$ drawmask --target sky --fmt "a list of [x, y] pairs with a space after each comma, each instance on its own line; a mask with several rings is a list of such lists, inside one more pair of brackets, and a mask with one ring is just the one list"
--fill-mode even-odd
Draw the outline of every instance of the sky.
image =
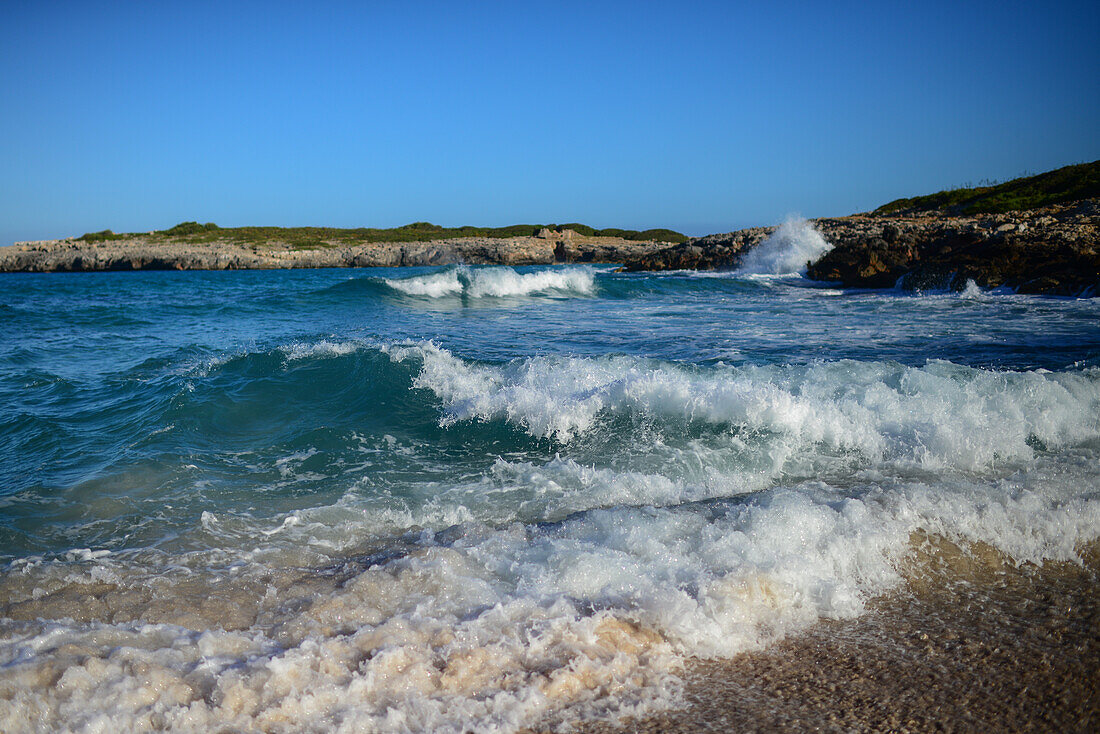
[[899, 198], [1100, 159], [1100, 2], [645, 2], [417, 2], [73, 2], [0, 0], [0, 245], [102, 230], [149, 231], [189, 220], [230, 225], [389, 227], [423, 220], [446, 226], [581, 222], [597, 227], [670, 228], [694, 235], [776, 223], [789, 214], [839, 217]]

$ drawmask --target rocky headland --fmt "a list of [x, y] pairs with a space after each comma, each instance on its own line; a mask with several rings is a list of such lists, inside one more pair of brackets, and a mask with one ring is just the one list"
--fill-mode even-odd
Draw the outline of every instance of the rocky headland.
[[[1100, 199], [1089, 199], [1025, 211], [955, 216], [938, 211], [889, 214], [866, 214], [810, 220], [833, 249], [806, 266], [809, 278], [860, 288], [963, 289], [969, 279], [984, 288], [1007, 286], [1020, 292], [1068, 295], [1100, 295]], [[764, 241], [776, 228], [755, 228], [699, 238], [624, 260], [625, 271], [685, 269], [736, 270], [744, 253]]]
[[91, 242], [80, 238], [22, 243], [0, 249], [0, 272], [71, 272], [94, 271], [276, 269], [300, 268], [429, 266], [459, 263], [476, 264], [531, 265], [570, 262], [623, 262], [669, 246], [667, 242], [633, 240], [606, 236], [587, 236], [568, 229], [558, 231], [545, 228], [533, 236], [507, 237], [462, 237], [409, 242], [350, 242], [336, 240], [308, 248], [275, 239], [258, 244], [237, 241], [226, 237], [198, 241], [192, 236], [165, 236], [158, 233]]
[[1095, 199], [1027, 211], [966, 217], [920, 214], [905, 216], [858, 216], [835, 220], [821, 220], [818, 226], [834, 248], [807, 268], [807, 276], [816, 280], [835, 281], [849, 287], [886, 288], [896, 285], [908, 289], [963, 289], [970, 279], [982, 288], [1007, 287], [1021, 293], [1100, 296], [1100, 201]]
[[[982, 288], [1007, 287], [1022, 293], [1100, 296], [1100, 160], [979, 187], [963, 187], [891, 202], [870, 213], [812, 220], [813, 225], [831, 248], [805, 265], [807, 277], [857, 288], [963, 289], [970, 280]], [[683, 269], [737, 269], [745, 253], [766, 240], [776, 228], [756, 228], [693, 239], [623, 261], [627, 271]]]

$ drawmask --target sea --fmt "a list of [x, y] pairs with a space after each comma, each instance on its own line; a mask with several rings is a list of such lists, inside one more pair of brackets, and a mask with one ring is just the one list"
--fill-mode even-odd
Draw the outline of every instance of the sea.
[[0, 731], [511, 732], [650, 713], [680, 706], [687, 665], [763, 649], [826, 620], [852, 620], [906, 584], [905, 565], [947, 546], [1020, 564], [1076, 563], [1100, 535], [1100, 300], [1029, 296], [968, 286], [964, 291], [844, 290], [799, 275], [806, 253], [828, 247], [805, 223], [774, 237], [738, 272], [625, 273], [604, 265], [0, 275]]

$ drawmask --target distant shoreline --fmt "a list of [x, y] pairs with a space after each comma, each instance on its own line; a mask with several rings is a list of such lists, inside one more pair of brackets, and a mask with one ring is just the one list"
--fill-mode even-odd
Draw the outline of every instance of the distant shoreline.
[[[166, 230], [141, 234], [119, 234], [106, 230], [63, 240], [22, 243], [0, 249], [0, 272], [84, 272], [154, 270], [203, 270], [426, 266], [455, 264], [530, 265], [565, 263], [620, 263], [626, 271], [696, 270], [735, 270], [745, 254], [768, 239], [776, 227], [757, 227], [692, 239], [671, 230], [597, 230], [582, 224], [444, 228], [423, 221], [392, 229], [361, 229], [246, 227], [224, 229], [212, 223], [185, 222]], [[832, 249], [803, 264], [807, 277], [852, 288], [963, 289], [971, 282], [982, 288], [1008, 287], [1019, 293], [1100, 297], [1100, 160], [990, 186], [953, 190], [890, 202], [870, 213], [810, 220]], [[784, 252], [800, 258], [801, 247]]]
[[500, 237], [468, 237], [396, 242], [335, 243], [321, 247], [302, 247], [277, 239], [260, 243], [245, 243], [228, 239], [195, 240], [187, 237], [139, 236], [89, 241], [74, 239], [21, 243], [0, 250], [0, 272], [91, 272], [157, 270], [210, 270], [428, 266], [462, 263], [474, 264], [529, 265], [575, 262], [609, 263], [626, 261], [671, 246], [671, 242], [636, 240], [610, 236], [588, 236], [569, 229], [561, 231], [544, 229], [534, 236]]
[[[566, 263], [621, 264], [628, 271], [697, 270], [734, 270], [743, 256], [774, 233], [777, 227], [756, 227], [729, 233], [689, 239], [681, 243], [642, 241], [544, 229], [536, 235], [503, 238], [471, 237], [405, 242], [371, 242], [300, 248], [279, 240], [251, 244], [225, 239], [194, 240], [187, 237], [140, 236], [92, 241], [73, 239], [17, 244], [0, 250], [0, 272], [15, 273], [278, 269], [431, 266], [458, 264], [523, 266]], [[982, 288], [1008, 287], [1022, 293], [1075, 296], [1100, 296], [1100, 199], [1091, 199], [1027, 211], [959, 216], [936, 212], [858, 214], [845, 217], [810, 220], [833, 249], [807, 266], [807, 277], [852, 288], [963, 289], [970, 280]]]

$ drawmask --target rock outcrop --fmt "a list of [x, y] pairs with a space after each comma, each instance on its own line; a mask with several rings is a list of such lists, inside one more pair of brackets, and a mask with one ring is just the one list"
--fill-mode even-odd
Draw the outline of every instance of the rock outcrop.
[[671, 270], [723, 270], [736, 268], [743, 253], [761, 243], [774, 231], [775, 227], [757, 227], [724, 234], [714, 234], [691, 239], [686, 242], [650, 252], [624, 261], [623, 269], [629, 272]]
[[818, 222], [819, 229], [834, 248], [807, 269], [808, 278], [839, 282], [847, 286], [877, 288], [898, 286], [914, 289], [941, 288], [961, 290], [969, 279], [984, 288], [1007, 286], [1020, 292], [1066, 295], [1100, 295], [1100, 201], [1086, 200], [1029, 211], [959, 217], [924, 213], [907, 216], [857, 216]]
[[[813, 224], [834, 248], [807, 268], [809, 278], [863, 288], [962, 289], [969, 279], [984, 288], [1007, 286], [1022, 293], [1100, 296], [1100, 199], [1088, 199], [1028, 211], [956, 217], [939, 212], [858, 215], [813, 220]], [[323, 248], [298, 249], [277, 241], [253, 246], [229, 240], [200, 243], [183, 238], [145, 237], [89, 243], [76, 239], [18, 244], [0, 249], [0, 272], [52, 272], [146, 270], [205, 270], [443, 265], [455, 263], [521, 265], [574, 262], [623, 263], [626, 271], [693, 269], [697, 270], [736, 269], [744, 253], [763, 242], [776, 228], [760, 227], [696, 238], [677, 245], [581, 235], [572, 230], [543, 230], [536, 236], [501, 239], [480, 237], [399, 243], [332, 243]]]
[[[834, 248], [812, 264], [807, 262], [809, 278], [863, 288], [962, 289], [969, 279], [984, 288], [1007, 286], [1023, 293], [1100, 296], [1100, 200], [1090, 199], [1028, 211], [970, 216], [951, 216], [936, 212], [890, 215], [865, 214], [813, 220], [813, 224]], [[755, 228], [700, 238], [625, 260], [624, 270], [735, 269], [746, 251], [762, 242], [773, 230], [769, 228]]]
[[227, 240], [199, 243], [184, 238], [144, 237], [90, 243], [76, 239], [22, 243], [0, 249], [0, 272], [57, 272], [155, 270], [208, 270], [443, 265], [456, 263], [522, 265], [562, 262], [621, 262], [664, 247], [666, 243], [627, 240], [615, 237], [586, 237], [570, 230], [560, 231], [545, 230], [535, 237], [446, 239], [420, 242], [343, 244], [333, 242], [328, 248], [296, 249], [279, 242], [251, 245]]

